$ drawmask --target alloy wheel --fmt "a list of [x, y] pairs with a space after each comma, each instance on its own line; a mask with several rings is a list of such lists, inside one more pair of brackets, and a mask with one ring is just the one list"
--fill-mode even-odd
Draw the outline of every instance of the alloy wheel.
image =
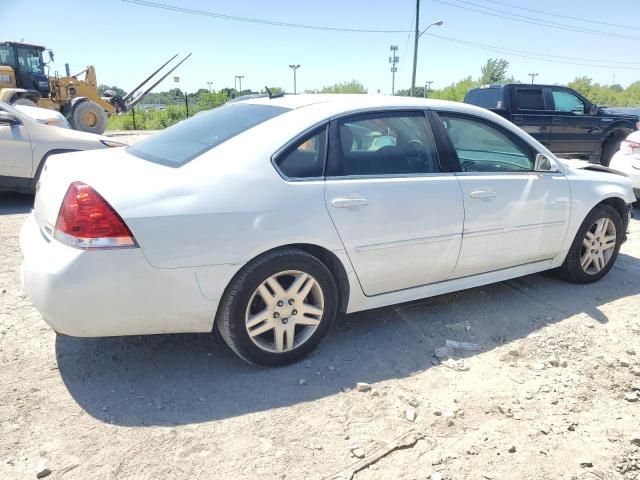
[[587, 231], [582, 243], [580, 262], [583, 271], [588, 274], [594, 275], [602, 271], [612, 258], [615, 250], [617, 239], [616, 228], [614, 223], [608, 218], [604, 217], [597, 220]]
[[319, 326], [323, 316], [324, 308], [324, 295], [318, 282], [313, 276], [301, 271], [292, 270], [278, 273], [271, 276], [261, 283], [251, 296], [245, 315], [245, 325], [250, 338], [254, 344], [263, 350], [274, 353], [282, 353], [292, 350], [308, 341]]

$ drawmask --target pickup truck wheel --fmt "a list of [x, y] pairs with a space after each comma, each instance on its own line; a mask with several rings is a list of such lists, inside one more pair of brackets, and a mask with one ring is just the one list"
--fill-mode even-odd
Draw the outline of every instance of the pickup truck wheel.
[[602, 146], [601, 163], [604, 166], [609, 166], [610, 163], [613, 156], [620, 148], [621, 143], [623, 139], [618, 137], [617, 139], [615, 135], [606, 139]]
[[595, 207], [587, 216], [579, 229], [563, 264], [559, 269], [559, 274], [564, 278], [572, 282], [582, 284], [595, 282], [604, 277], [614, 264], [624, 237], [624, 228], [622, 220], [618, 212], [613, 207], [601, 204]]

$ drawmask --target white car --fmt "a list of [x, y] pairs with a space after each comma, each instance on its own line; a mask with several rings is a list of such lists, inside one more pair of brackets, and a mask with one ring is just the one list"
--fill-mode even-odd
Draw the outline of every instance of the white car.
[[[0, 191], [9, 190], [28, 193], [34, 191], [40, 174], [45, 163], [50, 156], [65, 152], [99, 149], [122, 146], [122, 143], [112, 141], [107, 137], [53, 126], [59, 113], [51, 111], [49, 115], [47, 110], [34, 107], [24, 107], [16, 108], [0, 101]], [[26, 113], [22, 109], [29, 109]]]
[[631, 178], [638, 207], [640, 204], [640, 130], [630, 134], [621, 144], [619, 151], [613, 156], [610, 164], [610, 168], [620, 171], [624, 173]]
[[37, 122], [53, 126], [70, 129], [72, 128], [67, 119], [59, 111], [26, 105], [16, 104], [12, 107], [27, 115], [37, 121]]
[[465, 104], [411, 98], [358, 95], [299, 95], [252, 99], [229, 104], [177, 124], [128, 148], [57, 156], [45, 166], [33, 212], [21, 231], [23, 285], [33, 303], [56, 332], [83, 337], [181, 332], [210, 332], [216, 327], [230, 347], [248, 363], [279, 366], [300, 359], [320, 342], [339, 312], [355, 312], [474, 287], [555, 268], [567, 279], [581, 283], [597, 281], [611, 269], [625, 236], [633, 194], [629, 179], [619, 174], [565, 166], [532, 137], [494, 113]]

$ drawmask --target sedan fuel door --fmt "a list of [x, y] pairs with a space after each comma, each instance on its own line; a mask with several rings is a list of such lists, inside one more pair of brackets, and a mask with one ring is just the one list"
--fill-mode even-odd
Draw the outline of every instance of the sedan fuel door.
[[347, 252], [365, 294], [370, 296], [446, 280], [454, 270], [460, 249], [464, 214], [460, 188], [454, 174], [449, 166], [438, 158], [433, 137], [423, 111], [386, 111], [345, 117], [331, 121], [325, 189], [326, 206]]
[[465, 216], [463, 239], [460, 256], [454, 274], [456, 278], [498, 270], [551, 259], [561, 250], [567, 230], [570, 210], [570, 192], [567, 179], [562, 173], [553, 171], [535, 171], [536, 153], [532, 146], [516, 135], [496, 123], [477, 116], [443, 112], [438, 114], [444, 133], [443, 138], [451, 143], [451, 155], [457, 156], [461, 171], [456, 174], [460, 184], [464, 200]]

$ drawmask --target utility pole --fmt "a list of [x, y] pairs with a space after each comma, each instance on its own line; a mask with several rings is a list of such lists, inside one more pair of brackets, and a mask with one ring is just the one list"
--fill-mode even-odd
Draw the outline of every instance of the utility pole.
[[426, 27], [423, 31], [419, 32], [419, 18], [420, 0], [416, 0], [416, 21], [415, 28], [414, 49], [413, 66], [412, 81], [411, 85], [410, 94], [412, 96], [414, 95], [416, 79], [417, 62], [418, 42], [419, 38], [432, 26], [442, 26], [444, 22], [441, 20], [432, 23]]
[[389, 58], [389, 63], [391, 63], [392, 81], [392, 95], [396, 94], [395, 93], [395, 75], [397, 71], [396, 65], [399, 61], [399, 57], [396, 54], [398, 47], [397, 45], [390, 45], [391, 56]]
[[424, 97], [427, 98], [428, 98], [429, 95], [427, 94], [429, 93], [431, 89], [431, 84], [434, 82], [432, 81], [426, 81], [425, 84], [425, 88]]
[[539, 75], [539, 73], [528, 73], [528, 74], [531, 78], [531, 84], [535, 83], [534, 82], [535, 77]]
[[296, 73], [297, 69], [301, 66], [298, 64], [290, 64], [289, 66], [293, 71], [293, 76], [294, 94], [297, 94], [297, 82]]
[[418, 45], [419, 33], [419, 18], [420, 0], [416, 0], [416, 16], [415, 14], [416, 20], [415, 27], [414, 50], [413, 63], [412, 80], [410, 92], [410, 96], [413, 96], [414, 94], [416, 80], [417, 58]]
[[212, 91], [212, 86], [213, 82], [212, 81], [208, 81], [206, 82], [208, 86], [208, 87], [210, 94]]

